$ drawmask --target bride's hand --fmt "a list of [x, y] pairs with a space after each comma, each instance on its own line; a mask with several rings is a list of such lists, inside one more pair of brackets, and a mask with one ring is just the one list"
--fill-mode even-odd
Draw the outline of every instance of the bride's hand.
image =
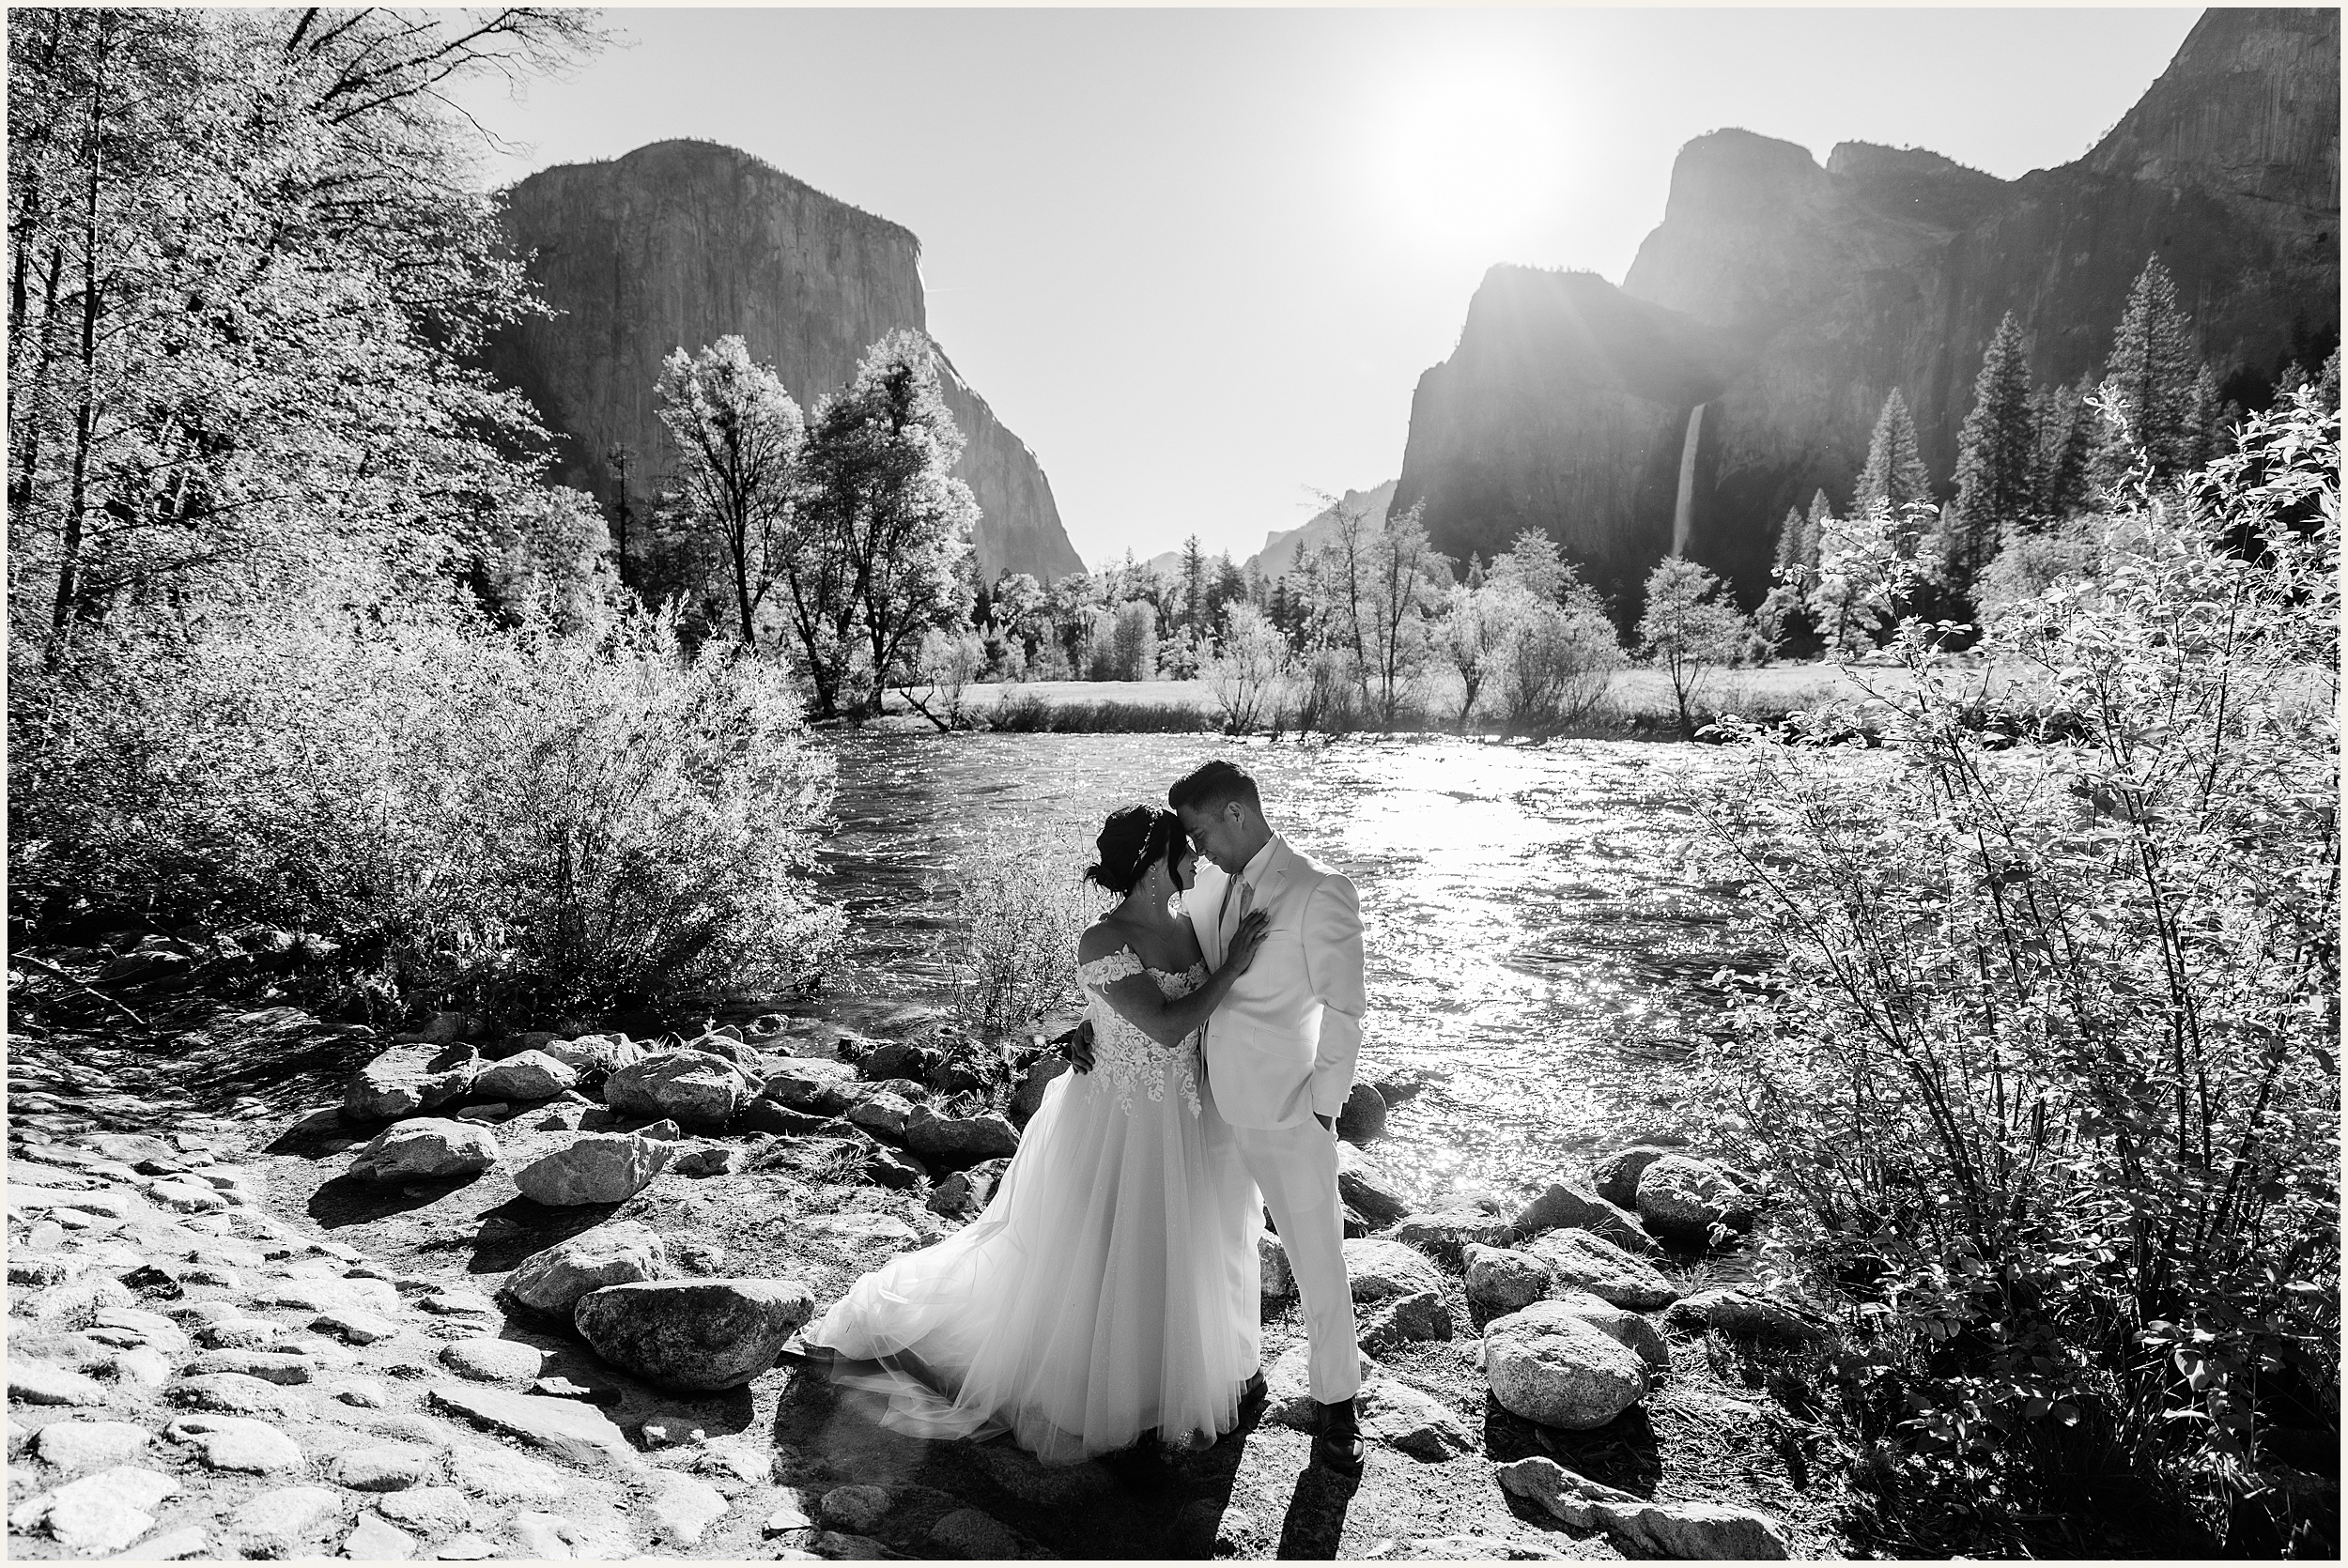
[[1253, 911], [1242, 919], [1228, 945], [1224, 968], [1235, 976], [1245, 972], [1268, 933], [1270, 917], [1264, 911]]

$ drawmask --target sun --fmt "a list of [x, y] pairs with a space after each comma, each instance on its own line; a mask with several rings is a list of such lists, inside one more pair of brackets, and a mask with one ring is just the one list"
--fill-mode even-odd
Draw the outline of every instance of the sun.
[[1503, 60], [1456, 66], [1414, 84], [1374, 106], [1374, 133], [1366, 138], [1368, 160], [1366, 175], [1378, 204], [1390, 219], [1451, 241], [1500, 241], [1553, 211], [1560, 201], [1570, 146], [1561, 91], [1527, 69]]

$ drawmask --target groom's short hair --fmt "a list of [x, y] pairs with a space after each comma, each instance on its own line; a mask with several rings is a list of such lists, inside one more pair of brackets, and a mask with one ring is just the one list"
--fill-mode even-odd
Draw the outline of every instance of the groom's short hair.
[[1260, 796], [1256, 781], [1247, 772], [1227, 760], [1216, 759], [1204, 763], [1177, 780], [1168, 790], [1169, 805], [1178, 812], [1192, 808], [1209, 812], [1216, 811], [1236, 799], [1261, 815]]

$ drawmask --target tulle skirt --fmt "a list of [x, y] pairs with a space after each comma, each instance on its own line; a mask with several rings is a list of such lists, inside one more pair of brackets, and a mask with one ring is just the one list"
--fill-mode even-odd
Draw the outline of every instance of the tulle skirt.
[[1196, 1114], [1179, 1093], [1124, 1098], [1100, 1075], [1063, 1074], [1050, 1085], [990, 1204], [967, 1227], [935, 1245], [899, 1256], [861, 1279], [803, 1337], [834, 1356], [833, 1379], [888, 1395], [884, 1425], [927, 1438], [985, 1438], [1005, 1432], [1046, 1463], [1065, 1464], [1129, 1446], [1149, 1432], [1178, 1449], [1209, 1444], [1234, 1425], [1240, 1386], [1257, 1370], [1259, 1350], [1258, 1195], [1211, 1100]]

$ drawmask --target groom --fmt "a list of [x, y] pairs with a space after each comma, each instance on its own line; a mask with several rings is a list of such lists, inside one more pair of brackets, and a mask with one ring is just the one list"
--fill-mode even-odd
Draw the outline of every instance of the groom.
[[1361, 1367], [1345, 1260], [1334, 1126], [1351, 1090], [1365, 1004], [1363, 938], [1355, 890], [1347, 879], [1304, 857], [1268, 826], [1254, 778], [1229, 761], [1211, 761], [1172, 784], [1168, 801], [1205, 863], [1184, 899], [1209, 966], [1220, 967], [1229, 938], [1250, 909], [1267, 912], [1271, 927], [1251, 965], [1209, 1020], [1204, 1041], [1206, 1097], [1230, 1128], [1243, 1163], [1269, 1208], [1297, 1284], [1309, 1335], [1309, 1390], [1319, 1407], [1314, 1460], [1344, 1475], [1359, 1475], [1365, 1455], [1354, 1406]]

